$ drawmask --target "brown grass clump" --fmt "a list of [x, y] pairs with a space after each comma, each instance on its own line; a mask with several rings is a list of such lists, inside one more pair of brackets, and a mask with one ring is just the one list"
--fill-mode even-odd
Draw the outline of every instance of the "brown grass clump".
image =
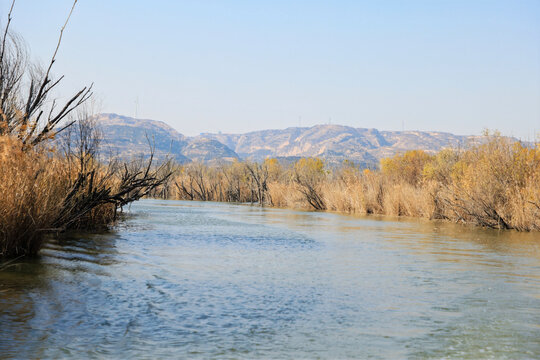
[[116, 221], [118, 211], [124, 205], [136, 200], [163, 184], [171, 174], [166, 168], [166, 164], [154, 169], [151, 161], [135, 161], [127, 163], [110, 162], [106, 165], [101, 164], [94, 158], [93, 146], [87, 147], [83, 144], [76, 152], [59, 154], [55, 149], [43, 145], [27, 149], [20, 139], [9, 136], [0, 136], [0, 205], [0, 257], [8, 257], [37, 254], [47, 233], [64, 231], [70, 229], [92, 229], [106, 227]]
[[[81, 208], [90, 186], [77, 186], [77, 174], [71, 162], [64, 158], [52, 155], [52, 149], [40, 148], [24, 150], [21, 140], [6, 136], [0, 136], [0, 202], [0, 256], [5, 257], [36, 254], [41, 246], [46, 233], [76, 228], [91, 228], [102, 227], [113, 222], [116, 216], [116, 211], [114, 203], [93, 204], [87, 211]], [[98, 173], [95, 177], [96, 184], [100, 182]]]
[[430, 218], [432, 217], [434, 205], [428, 191], [424, 188], [417, 187], [413, 186], [408, 183], [398, 183], [389, 185], [386, 189], [383, 204], [383, 213], [388, 215], [401, 216], [421, 217]]
[[271, 200], [270, 205], [275, 207], [284, 208], [308, 208], [308, 204], [304, 201], [302, 196], [293, 185], [289, 183], [279, 182], [275, 181], [268, 184], [269, 190], [269, 196]]
[[362, 195], [362, 204], [366, 215], [367, 214], [380, 214], [384, 213], [384, 196], [386, 189], [386, 180], [380, 173], [365, 169], [362, 178], [360, 179]]
[[[91, 85], [64, 99], [51, 98], [64, 76], [53, 79], [52, 71], [61, 42], [64, 29], [70, 18], [73, 8], [60, 32], [57, 45], [48, 65], [44, 67], [31, 61], [22, 38], [11, 32], [10, 25], [13, 8], [13, 2], [0, 35], [0, 257], [28, 255], [37, 253], [47, 232], [79, 228], [93, 228], [109, 224], [115, 220], [118, 208], [148, 194], [164, 184], [171, 175], [167, 161], [157, 167], [153, 166], [153, 146], [150, 150], [150, 159], [125, 163], [111, 158], [107, 164], [100, 164], [98, 151], [100, 137], [91, 116], [83, 106], [92, 95]], [[57, 151], [53, 147], [63, 143], [63, 151]]]
[[0, 143], [0, 204], [0, 255], [6, 256], [21, 255], [27, 253], [35, 253], [40, 248], [44, 233], [53, 222], [59, 211], [63, 193], [64, 184], [58, 175], [65, 171], [60, 163], [43, 154], [32, 151], [26, 152], [22, 150], [20, 141], [6, 136], [0, 136]]
[[336, 170], [333, 175], [331, 181], [326, 182], [322, 188], [323, 198], [328, 210], [349, 213], [366, 213], [364, 195], [360, 171], [353, 164], [346, 162], [341, 168]]

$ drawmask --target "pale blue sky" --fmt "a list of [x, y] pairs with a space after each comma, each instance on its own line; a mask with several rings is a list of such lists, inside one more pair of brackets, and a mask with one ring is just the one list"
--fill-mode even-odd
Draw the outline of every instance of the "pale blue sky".
[[[228, 1], [224, 0], [152, 1], [79, 0], [64, 40], [55, 69], [57, 74], [66, 74], [62, 96], [78, 86], [93, 82], [102, 111], [134, 116], [137, 96], [139, 100], [138, 117], [164, 120], [186, 135], [209, 131], [242, 132], [260, 129], [298, 126], [300, 116], [302, 126], [331, 122], [358, 127], [373, 127], [384, 130], [401, 130], [403, 122], [406, 130], [434, 130], [465, 134], [479, 134], [483, 128], [498, 129], [507, 134], [531, 139], [540, 129], [540, 0], [483, 1], [479, 0], [373, 1], [286, 1], [276, 0]], [[58, 31], [71, 5], [69, 0], [17, 0], [12, 27], [25, 38], [34, 56], [45, 61], [54, 49]], [[4, 22], [10, 1], [0, 0], [0, 14]]]

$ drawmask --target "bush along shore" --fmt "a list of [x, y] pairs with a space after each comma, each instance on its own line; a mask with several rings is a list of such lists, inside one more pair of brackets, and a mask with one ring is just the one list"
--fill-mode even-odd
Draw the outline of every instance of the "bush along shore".
[[358, 214], [378, 214], [438, 219], [499, 229], [514, 229], [520, 231], [540, 231], [540, 146], [527, 146], [496, 134], [491, 135], [487, 133], [482, 142], [460, 150], [446, 149], [432, 155], [420, 150], [406, 152], [382, 160], [378, 170], [361, 169], [346, 161], [341, 166], [329, 168], [321, 159], [311, 158], [302, 159], [291, 165], [280, 164], [276, 159], [268, 159], [262, 163], [243, 162], [211, 167], [200, 164], [189, 164], [179, 168], [175, 177], [153, 192], [153, 196], [176, 199], [227, 202], [248, 202], [277, 207], [334, 211]]
[[53, 78], [52, 71], [64, 32], [73, 8], [60, 32], [57, 44], [49, 64], [45, 67], [31, 61], [21, 38], [10, 30], [14, 0], [0, 38], [0, 257], [14, 257], [37, 254], [47, 233], [83, 228], [90, 229], [105, 227], [115, 222], [123, 206], [144, 196], [167, 180], [171, 175], [168, 160], [156, 165], [153, 159], [153, 151], [150, 145], [149, 157], [126, 162], [110, 157], [105, 162], [99, 152], [100, 135], [86, 104], [92, 95], [92, 86], [84, 87], [64, 101], [52, 98], [63, 77]]
[[[26, 148], [21, 140], [15, 136], [0, 136], [0, 215], [0, 257], [10, 257], [35, 254], [39, 251], [46, 234], [61, 232], [72, 229], [101, 229], [115, 223], [123, 206], [142, 197], [167, 180], [170, 175], [168, 163], [162, 163], [158, 166], [154, 166], [152, 158], [145, 160], [141, 159], [124, 162], [112, 159], [106, 163], [97, 162], [95, 143], [85, 144], [85, 140], [70, 140], [78, 144], [67, 149], [59, 150], [48, 144]], [[73, 128], [82, 129], [88, 125], [80, 121]]]

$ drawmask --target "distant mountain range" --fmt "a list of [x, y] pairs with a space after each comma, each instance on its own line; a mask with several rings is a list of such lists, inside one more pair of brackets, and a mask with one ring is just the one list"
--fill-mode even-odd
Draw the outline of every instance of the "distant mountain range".
[[140, 119], [114, 114], [101, 114], [96, 117], [96, 121], [103, 133], [105, 148], [122, 157], [130, 157], [149, 153], [149, 142], [155, 146], [155, 156], [159, 159], [169, 155], [179, 163], [196, 162], [229, 162], [239, 158], [235, 152], [225, 145], [216, 140], [199, 137], [186, 137], [162, 121]]
[[258, 161], [271, 157], [293, 160], [303, 157], [320, 157], [331, 163], [337, 163], [347, 159], [363, 166], [372, 167], [377, 166], [381, 158], [391, 156], [397, 153], [415, 149], [420, 149], [433, 153], [444, 148], [462, 146], [478, 138], [474, 136], [462, 136], [439, 132], [403, 131], [385, 131], [337, 125], [318, 125], [310, 127], [293, 127], [281, 130], [263, 130], [240, 134], [225, 134], [205, 133], [192, 137], [184, 136], [162, 121], [139, 119], [113, 114], [101, 114], [96, 117], [97, 122], [104, 134], [104, 142], [107, 148], [124, 157], [149, 153], [148, 138], [155, 144], [155, 154], [159, 159], [169, 154], [180, 163], [195, 162], [217, 163], [230, 162], [236, 159], [247, 159]]

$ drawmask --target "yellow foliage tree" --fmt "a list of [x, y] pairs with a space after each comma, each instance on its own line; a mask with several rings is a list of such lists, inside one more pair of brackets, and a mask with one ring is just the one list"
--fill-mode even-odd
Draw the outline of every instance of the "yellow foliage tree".
[[400, 180], [416, 186], [421, 182], [425, 164], [426, 165], [434, 157], [421, 150], [411, 150], [413, 151], [408, 151], [403, 154], [397, 154], [391, 158], [385, 158], [381, 160], [381, 170], [383, 174], [395, 180]]
[[321, 194], [321, 183], [325, 180], [327, 173], [324, 166], [324, 162], [318, 158], [303, 158], [294, 163], [293, 180], [298, 186], [299, 191], [304, 195], [308, 203], [316, 210], [323, 210], [327, 208]]

